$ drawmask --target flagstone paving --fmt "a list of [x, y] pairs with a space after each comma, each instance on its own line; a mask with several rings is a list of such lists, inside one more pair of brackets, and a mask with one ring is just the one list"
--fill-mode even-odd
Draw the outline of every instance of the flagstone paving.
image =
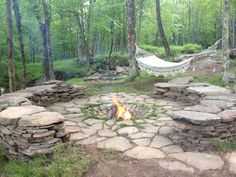
[[[48, 110], [57, 112], [57, 111], [64, 115], [66, 119], [65, 123], [67, 132], [70, 133], [70, 140], [78, 145], [95, 145], [100, 149], [111, 149], [123, 152], [124, 155], [137, 159], [160, 159], [159, 163], [161, 167], [171, 171], [181, 171], [189, 173], [193, 173], [211, 170], [217, 170], [221, 171], [225, 164], [229, 164], [229, 170], [232, 174], [236, 174], [235, 167], [236, 162], [235, 157], [235, 153], [228, 154], [224, 156], [216, 154], [204, 152], [205, 153], [195, 152], [184, 152], [182, 148], [171, 140], [170, 137], [173, 131], [173, 121], [169, 116], [172, 111], [183, 111], [185, 106], [177, 102], [159, 99], [154, 99], [145, 95], [141, 95], [121, 93], [112, 93], [110, 94], [104, 94], [85, 99], [76, 99], [68, 103], [57, 103], [47, 108]], [[141, 117], [137, 117], [136, 121], [116, 121], [112, 119], [104, 119], [104, 117], [99, 120], [97, 116], [101, 114], [100, 109], [95, 106], [97, 104], [103, 107], [101, 104], [111, 104], [113, 95], [122, 103], [137, 104], [142, 104], [150, 109], [149, 113]], [[94, 106], [95, 111], [88, 116], [86, 112], [84, 112], [88, 105]], [[91, 115], [96, 115], [96, 117], [92, 117]], [[175, 139], [180, 137], [171, 137]]]

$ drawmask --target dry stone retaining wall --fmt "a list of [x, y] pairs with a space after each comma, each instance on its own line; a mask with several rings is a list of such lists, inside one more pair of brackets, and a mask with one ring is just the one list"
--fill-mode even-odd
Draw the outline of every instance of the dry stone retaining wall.
[[[64, 116], [56, 112], [47, 112], [46, 109], [39, 106], [47, 106], [57, 102], [66, 102], [75, 98], [79, 98], [85, 96], [85, 88], [78, 86], [68, 84], [64, 84], [60, 81], [50, 81], [43, 83], [43, 85], [28, 88], [13, 93], [5, 94], [0, 97], [0, 120], [0, 144], [8, 155], [33, 156], [40, 154], [50, 153], [55, 147], [55, 145], [66, 140], [67, 136], [64, 129]], [[38, 105], [33, 107], [32, 103]]]
[[174, 80], [167, 83], [158, 83], [154, 85], [155, 87], [155, 92], [156, 96], [167, 98], [175, 99], [175, 100], [188, 103], [194, 105], [200, 102], [202, 98], [206, 96], [217, 95], [229, 95], [230, 91], [224, 88], [213, 85], [206, 83], [189, 83], [193, 81], [191, 77], [185, 77], [183, 78], [178, 78]]
[[191, 84], [191, 78], [187, 77], [188, 78], [179, 78], [175, 80], [168, 83], [159, 83], [155, 84], [156, 94], [162, 97], [166, 97], [185, 102], [191, 106], [186, 107], [181, 111], [174, 111], [171, 116], [175, 122], [174, 126], [175, 130], [171, 138], [177, 143], [182, 145], [183, 149], [188, 150], [211, 150], [216, 148], [216, 141], [220, 140], [232, 141], [236, 141], [236, 95], [231, 94], [230, 91], [224, 88], [208, 84], [202, 83], [195, 83]]
[[64, 128], [64, 118], [61, 114], [54, 112], [47, 112], [45, 108], [37, 106], [23, 106], [21, 107], [10, 107], [0, 113], [0, 144], [5, 150], [6, 154], [24, 156], [34, 156], [38, 154], [51, 153], [56, 144], [65, 140], [66, 136]]

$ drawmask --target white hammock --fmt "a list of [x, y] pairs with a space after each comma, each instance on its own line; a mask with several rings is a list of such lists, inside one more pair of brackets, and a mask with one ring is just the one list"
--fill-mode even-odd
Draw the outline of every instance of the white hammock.
[[[178, 63], [170, 62], [163, 60], [152, 54], [147, 53], [142, 50], [138, 48], [137, 47], [137, 52], [136, 57], [135, 57], [138, 63], [140, 69], [145, 71], [156, 76], [164, 75], [173, 75], [180, 72], [185, 72], [188, 68], [190, 65], [191, 60], [195, 57], [191, 57], [191, 58], [184, 61]], [[141, 50], [141, 54], [140, 52]]]
[[190, 64], [193, 59], [199, 58], [199, 56], [203, 56], [212, 54], [216, 49], [221, 40], [219, 40], [212, 46], [205, 50], [200, 53], [190, 56], [191, 57], [181, 62], [176, 63], [174, 62], [169, 62], [159, 58], [153, 54], [151, 54], [137, 47], [136, 48], [136, 55], [135, 57], [138, 63], [140, 69], [145, 71], [156, 76], [164, 75], [174, 75], [177, 73], [183, 73], [189, 68]]

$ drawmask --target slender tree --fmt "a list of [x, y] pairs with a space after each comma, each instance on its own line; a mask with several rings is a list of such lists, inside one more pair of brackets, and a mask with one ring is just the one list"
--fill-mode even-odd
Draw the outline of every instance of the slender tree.
[[135, 23], [135, 0], [128, 0], [128, 39], [129, 57], [129, 64], [130, 76], [130, 80], [134, 80], [138, 75], [138, 69], [137, 62], [135, 58], [136, 48], [136, 40]]
[[78, 26], [78, 57], [86, 57], [87, 61], [87, 65], [89, 66], [91, 65], [90, 56], [90, 51], [89, 47], [88, 40], [86, 37], [85, 24], [85, 15], [84, 8], [82, 3], [80, 3], [79, 12], [76, 13], [76, 15]]
[[229, 14], [230, 4], [229, 0], [224, 0], [223, 16], [222, 31], [222, 56], [224, 64], [223, 65], [223, 71], [222, 82], [224, 85], [228, 85], [229, 83], [229, 62], [230, 64], [229, 57]]
[[139, 7], [140, 5], [139, 9], [140, 7], [140, 11], [138, 19], [138, 31], [137, 42], [138, 46], [140, 41], [140, 36], [142, 24], [142, 18], [144, 10], [144, 0], [140, 0], [140, 2]]
[[21, 15], [19, 7], [18, 0], [13, 0], [13, 7], [15, 15], [17, 30], [18, 37], [19, 43], [20, 52], [20, 56], [22, 63], [22, 88], [25, 88], [27, 80], [27, 76], [26, 63], [25, 53], [24, 49], [24, 45], [22, 29]]
[[115, 10], [114, 8], [115, 4], [115, 0], [111, 0], [112, 11], [112, 15], [110, 29], [111, 42], [110, 49], [108, 57], [108, 61], [109, 65], [108, 64], [108, 69], [110, 69], [111, 65], [111, 56], [113, 52], [114, 48], [115, 33], [114, 29], [115, 31], [114, 26]]
[[166, 56], [167, 58], [171, 56], [171, 54], [169, 44], [166, 38], [162, 23], [161, 15], [160, 0], [156, 0], [156, 8], [157, 22], [160, 35], [161, 40], [164, 48], [165, 50]]
[[40, 13], [39, 6], [35, 0], [33, 6], [34, 6], [34, 10], [35, 16], [39, 24], [39, 27], [41, 32], [43, 47], [43, 80], [46, 81], [53, 79], [54, 79], [53, 63], [52, 58], [51, 44], [50, 35], [50, 16], [49, 14], [47, 5], [45, 0], [42, 0], [42, 9], [43, 17], [40, 16]]
[[15, 91], [15, 80], [14, 65], [13, 48], [13, 32], [12, 17], [11, 4], [12, 4], [11, 0], [6, 0], [6, 8], [7, 26], [7, 35], [8, 53], [8, 67], [9, 85], [9, 91], [11, 92]]

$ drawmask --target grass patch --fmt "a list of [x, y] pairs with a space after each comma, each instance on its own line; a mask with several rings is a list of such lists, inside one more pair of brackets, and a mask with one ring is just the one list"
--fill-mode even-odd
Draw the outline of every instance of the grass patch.
[[84, 82], [83, 80], [79, 79], [71, 79], [66, 82], [68, 83], [77, 84], [86, 86], [87, 88], [87, 96], [89, 96], [106, 93], [116, 93], [120, 92], [133, 93], [151, 95], [153, 94], [154, 84], [158, 82], [163, 81], [163, 78], [152, 76], [151, 76], [145, 72], [141, 72], [139, 77], [135, 79], [136, 80], [131, 82], [126, 76], [123, 80], [117, 81], [94, 81]]
[[112, 150], [102, 150], [103, 156], [104, 154], [104, 159], [107, 160], [111, 160], [116, 159], [120, 157], [121, 157], [122, 154], [118, 151], [114, 150], [110, 149]]
[[194, 80], [194, 82], [207, 82], [207, 83], [219, 86], [223, 86], [221, 80], [221, 73], [217, 73], [214, 75], [210, 76], [199, 74], [200, 75], [195, 75], [193, 76]]
[[89, 72], [89, 68], [85, 66], [81, 67], [78, 66], [75, 59], [70, 59], [66, 60], [56, 61], [55, 60], [54, 65], [55, 70], [64, 71], [62, 72], [71, 73], [80, 73], [80, 75], [84, 75], [84, 76]]
[[61, 144], [63, 145], [58, 145], [51, 157], [45, 156], [39, 156], [35, 158], [30, 162], [26, 162], [16, 159], [12, 159], [7, 162], [1, 158], [1, 177], [60, 177], [81, 177], [90, 168], [93, 163], [93, 158], [82, 150], [77, 148], [70, 144]]
[[83, 78], [72, 78], [74, 79], [67, 80], [66, 83], [73, 84], [82, 84], [86, 82], [86, 80], [85, 82]]
[[213, 141], [213, 142], [219, 150], [226, 152], [229, 151], [236, 150], [236, 141], [232, 141], [232, 142], [220, 140], [217, 139]]

